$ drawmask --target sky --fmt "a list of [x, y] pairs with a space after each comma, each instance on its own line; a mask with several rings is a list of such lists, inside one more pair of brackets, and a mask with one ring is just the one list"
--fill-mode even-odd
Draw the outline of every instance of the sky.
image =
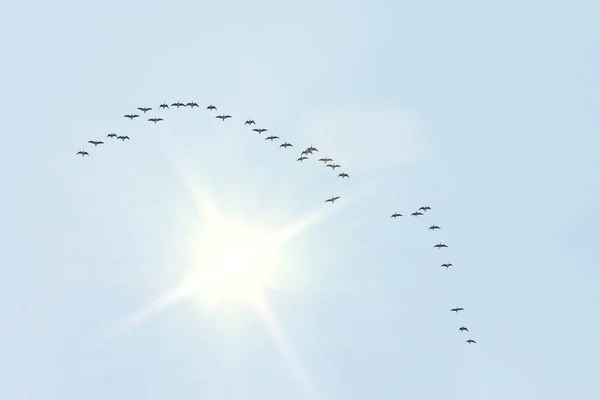
[[[594, 1], [410, 1], [198, 2], [188, 1], [18, 2], [6, 1], [0, 14], [2, 142], [0, 214], [0, 320], [0, 397], [4, 399], [292, 399], [357, 400], [370, 399], [591, 399], [600, 396], [599, 300], [600, 265], [595, 251], [600, 201], [598, 139], [600, 4]], [[254, 270], [266, 271], [257, 296], [234, 296], [235, 290], [204, 292], [194, 272], [220, 265], [216, 255], [256, 243], [267, 244]], [[165, 118], [158, 124], [122, 118], [139, 107], [195, 100], [201, 107], [148, 112]], [[297, 162], [300, 151], [311, 144], [343, 166], [333, 172], [314, 159]], [[211, 103], [233, 117], [222, 123], [204, 108]], [[268, 130], [260, 136], [242, 123], [249, 117]], [[105, 138], [111, 132], [128, 135], [131, 141], [119, 142]], [[432, 209], [417, 219], [408, 215], [425, 204]], [[86, 142], [95, 138], [107, 142], [96, 148]], [[268, 132], [281, 138], [272, 143], [263, 139]], [[458, 305], [466, 310], [456, 315], [448, 310]], [[332, 196], [342, 197], [332, 205], [323, 201]], [[339, 170], [349, 173], [349, 180], [336, 177]], [[282, 140], [295, 147], [279, 149]], [[449, 248], [432, 248], [442, 240]], [[90, 157], [75, 156], [84, 148]]]

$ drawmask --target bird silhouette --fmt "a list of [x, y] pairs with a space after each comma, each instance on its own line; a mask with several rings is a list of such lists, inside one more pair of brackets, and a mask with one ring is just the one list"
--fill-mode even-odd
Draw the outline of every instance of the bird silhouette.
[[337, 200], [341, 198], [338, 196], [334, 196], [336, 197], [332, 197], [326, 200], [325, 201], [325, 202], [329, 202], [333, 203]]
[[165, 103], [163, 103], [158, 107], [161, 109], [169, 109], [169, 105]]
[[137, 114], [128, 114], [123, 116], [126, 118], [130, 118], [128, 119], [132, 120], [135, 118], [139, 117], [139, 115]]
[[395, 213], [393, 214], [392, 214], [390, 218], [394, 218], [395, 219], [398, 217], [402, 217], [403, 215], [399, 213]]
[[214, 118], [218, 118], [222, 120], [223, 121], [224, 121], [229, 118], [231, 118], [231, 116], [229, 115], [223, 115], [225, 114], [217, 116]]
[[185, 104], [184, 104], [179, 101], [176, 102], [170, 105], [178, 108], [179, 108], [183, 106], [185, 106]]
[[263, 128], [256, 128], [252, 129], [252, 130], [260, 134], [262, 134], [262, 133], [267, 131], [267, 129]]
[[217, 108], [213, 105], [211, 104], [205, 109], [210, 110], [217, 110]]
[[80, 150], [82, 151], [78, 151], [77, 154], [77, 155], [81, 155], [83, 157], [87, 155], [88, 157], [89, 155], [90, 154], [86, 151]]
[[147, 120], [154, 123], [155, 123], [155, 124], [160, 121], [164, 121], [163, 120], [162, 118], [154, 117]]
[[246, 120], [244, 125], [255, 125], [255, 121], [253, 119], [250, 119]]
[[302, 156], [300, 157], [296, 160], [302, 162], [304, 160], [308, 159], [308, 157], [304, 156]]
[[286, 147], [293, 147], [293, 145], [289, 143], [286, 142], [282, 144], [278, 147], [288, 148]]
[[440, 227], [436, 225], [433, 225], [427, 229], [434, 231], [432, 230], [441, 229]]
[[447, 248], [448, 246], [442, 243], [440, 243], [433, 246], [439, 249], [443, 248]]
[[347, 173], [343, 172], [344, 173], [341, 173], [337, 176], [340, 177], [345, 178], [349, 178], [349, 175]]
[[269, 136], [264, 139], [266, 140], [270, 140], [272, 141], [276, 139], [280, 139], [279, 138], [278, 136], [272, 136], [274, 135], [270, 136]]
[[138, 107], [137, 109], [144, 112], [145, 114], [148, 110], [149, 111], [153, 109], [149, 107]]
[[442, 266], [440, 267], [444, 267], [448, 269], [448, 268], [452, 266], [452, 264], [450, 263], [445, 263], [440, 265]]
[[470, 339], [465, 342], [468, 344], [474, 344], [478, 343], [474, 340]]
[[116, 134], [112, 133], [111, 133], [106, 136], [109, 138], [116, 138], [117, 136]]
[[326, 158], [320, 158], [318, 161], [324, 162], [326, 164], [331, 161], [333, 161], [333, 159], [325, 157]]
[[457, 312], [462, 311], [465, 309], [461, 307], [457, 307], [450, 310], [452, 312], [459, 313]]
[[123, 141], [124, 142], [125, 140], [129, 140], [131, 139], [127, 136], [118, 136], [117, 139], [119, 139]]
[[461, 326], [458, 330], [462, 332], [463, 331], [469, 332], [469, 331], [465, 326]]
[[91, 140], [87, 142], [93, 144], [94, 144], [95, 147], [100, 144], [104, 144], [104, 142], [103, 141]]

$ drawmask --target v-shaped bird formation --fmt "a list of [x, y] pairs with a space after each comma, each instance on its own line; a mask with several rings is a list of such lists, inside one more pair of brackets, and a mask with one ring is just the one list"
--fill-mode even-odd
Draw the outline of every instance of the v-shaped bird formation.
[[[158, 106], [158, 110], [168, 110], [173, 107], [178, 109], [181, 107], [193, 109], [200, 107], [195, 101], [184, 103], [178, 101], [170, 105], [164, 102]], [[309, 157], [320, 151], [312, 144], [300, 152], [300, 157], [296, 160], [300, 162], [310, 159]], [[328, 157], [325, 157], [318, 160], [324, 163], [326, 167], [335, 171], [336, 168], [341, 168], [340, 164], [334, 163], [334, 160]], [[126, 135], [118, 135], [112, 132], [106, 135], [108, 139], [114, 139], [123, 141], [131, 139]], [[136, 112], [126, 114], [122, 116], [132, 121], [140, 118], [140, 113]], [[146, 121], [156, 124], [164, 121], [164, 118], [157, 116], [152, 116]], [[213, 117], [219, 119], [223, 122], [234, 117], [225, 113], [220, 114]], [[145, 115], [149, 112], [154, 111], [153, 107], [143, 106], [136, 109]], [[255, 127], [250, 130], [261, 135], [269, 130], [263, 127]], [[211, 103], [206, 107], [206, 111], [210, 113], [219, 111], [216, 106]], [[244, 121], [244, 126], [248, 125], [249, 127], [256, 126], [256, 122], [251, 117]], [[281, 138], [276, 135], [270, 134], [263, 139], [272, 142]], [[105, 143], [100, 140], [89, 140], [88, 143], [94, 145], [94, 148]], [[278, 146], [285, 150], [294, 145], [286, 141]], [[334, 196], [324, 201], [328, 203], [333, 203], [341, 198], [340, 196]], [[82, 156], [89, 156], [89, 152], [85, 150], [79, 150], [76, 154]], [[345, 171], [338, 174], [338, 178], [349, 178], [350, 176]]]
[[[184, 103], [178, 101], [170, 105], [164, 102], [158, 106], [158, 110], [168, 110], [173, 107], [178, 109], [182, 107], [192, 109], [200, 107], [195, 101]], [[309, 157], [320, 151], [312, 144], [300, 152], [297, 162], [302, 162], [309, 159]], [[317, 160], [333, 171], [342, 166], [329, 157], [322, 157]], [[428, 206], [423, 206], [409, 215], [416, 218], [420, 216], [424, 216], [432, 208]], [[112, 132], [107, 135], [107, 139], [112, 140], [114, 139], [123, 141], [130, 140], [129, 136]], [[122, 116], [132, 121], [141, 117], [139, 113], [133, 112]], [[219, 119], [223, 122], [234, 117], [228, 114], [222, 113], [213, 117]], [[164, 121], [164, 118], [157, 116], [152, 116], [146, 120], [154, 124]], [[261, 135], [269, 130], [263, 127], [255, 127], [250, 130]], [[145, 115], [154, 109], [151, 107], [145, 106], [136, 108]], [[105, 145], [104, 141], [95, 139], [87, 141], [95, 147], [101, 145]], [[256, 122], [251, 117], [244, 121], [244, 126], [256, 126]], [[210, 113], [217, 112], [217, 107], [211, 103], [206, 107], [206, 111]], [[270, 134], [263, 139], [272, 142], [281, 138], [276, 135]], [[432, 247], [438, 250], [449, 248], [442, 241]], [[278, 146], [286, 151], [290, 147], [295, 147], [290, 143], [286, 141]], [[334, 203], [340, 199], [340, 196], [333, 196], [325, 200], [326, 203]], [[449, 310], [457, 314], [465, 310], [463, 307], [455, 307]], [[85, 150], [80, 150], [75, 154], [83, 157], [91, 155]], [[339, 172], [338, 177], [343, 179], [350, 178], [349, 174], [345, 172]], [[442, 228], [434, 224], [427, 229], [433, 232]], [[458, 330], [460, 333], [469, 332], [469, 329], [463, 325]], [[440, 265], [448, 270], [453, 265], [447, 262]], [[403, 214], [395, 212], [391, 216], [391, 218], [403, 217]], [[466, 344], [474, 344], [477, 342], [472, 339], [467, 339]]]

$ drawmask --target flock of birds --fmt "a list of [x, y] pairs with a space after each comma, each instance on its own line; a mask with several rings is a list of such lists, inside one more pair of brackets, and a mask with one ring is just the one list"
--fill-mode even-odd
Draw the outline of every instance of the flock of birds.
[[[166, 102], [159, 105], [159, 110], [165, 110], [174, 107], [178, 108], [182, 107], [197, 108], [200, 106], [195, 102], [182, 103], [178, 101], [169, 106]], [[297, 160], [299, 163], [310, 158], [308, 156], [320, 151], [312, 145], [301, 151], [300, 156]], [[329, 157], [322, 157], [317, 160], [323, 162], [325, 166], [334, 170], [342, 167]], [[410, 215], [416, 217], [422, 216], [432, 209], [428, 206], [422, 206]], [[131, 139], [126, 135], [118, 135], [110, 132], [107, 136], [108, 139], [125, 141]], [[223, 113], [214, 117], [224, 122], [233, 117]], [[154, 116], [146, 120], [155, 124], [164, 120], [162, 117]], [[124, 114], [124, 118], [133, 120], [141, 116], [136, 113]], [[96, 147], [105, 143], [98, 139], [87, 141]], [[210, 103], [205, 109], [211, 113], [217, 111], [217, 107]], [[145, 114], [154, 109], [151, 107], [138, 107], [137, 109]], [[325, 202], [334, 203], [342, 197], [338, 196], [333, 196], [325, 200]], [[268, 129], [255, 127], [251, 130], [260, 134], [268, 131]], [[245, 120], [244, 125], [252, 126], [256, 126], [255, 122], [252, 118]], [[464, 311], [464, 307], [454, 307], [448, 311], [457, 313]], [[449, 247], [445, 244], [441, 242], [433, 246], [439, 250]], [[278, 147], [285, 149], [294, 146], [286, 141]], [[264, 138], [270, 141], [278, 140], [280, 136], [270, 135]], [[85, 150], [80, 150], [75, 154], [83, 156], [89, 156], [89, 152]], [[432, 231], [440, 230], [441, 228], [435, 224], [427, 228]], [[460, 332], [469, 332], [469, 329], [463, 325], [457, 330]], [[342, 178], [349, 178], [348, 173], [342, 172], [337, 175]], [[453, 266], [451, 263], [444, 263], [440, 266], [448, 269]], [[390, 216], [395, 219], [404, 215], [396, 212]], [[476, 344], [475, 340], [470, 338], [465, 342], [468, 344]]]
[[[423, 215], [432, 208], [428, 206], [422, 206], [414, 212], [410, 214], [416, 218]], [[448, 311], [458, 314], [459, 312], [464, 311], [464, 307], [454, 307]], [[441, 242], [432, 246], [439, 250], [449, 247], [445, 244]], [[427, 229], [431, 231], [441, 230], [440, 226], [433, 224]], [[454, 265], [448, 262], [440, 264], [440, 266], [448, 269]], [[469, 332], [469, 330], [466, 326], [462, 325], [458, 330], [460, 332]], [[404, 216], [399, 213], [393, 213], [390, 218], [396, 218]], [[476, 344], [477, 342], [470, 338], [465, 342], [468, 344]]]

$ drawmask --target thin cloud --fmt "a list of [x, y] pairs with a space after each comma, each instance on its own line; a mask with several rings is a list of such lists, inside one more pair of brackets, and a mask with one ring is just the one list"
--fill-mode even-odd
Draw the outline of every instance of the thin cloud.
[[398, 108], [382, 108], [378, 109], [353, 111], [323, 114], [314, 114], [305, 119], [303, 126], [303, 134], [310, 141], [318, 144], [322, 153], [345, 165], [376, 168], [392, 166], [405, 163], [415, 162], [422, 158], [427, 150], [427, 143], [424, 124], [418, 115], [412, 112]]

